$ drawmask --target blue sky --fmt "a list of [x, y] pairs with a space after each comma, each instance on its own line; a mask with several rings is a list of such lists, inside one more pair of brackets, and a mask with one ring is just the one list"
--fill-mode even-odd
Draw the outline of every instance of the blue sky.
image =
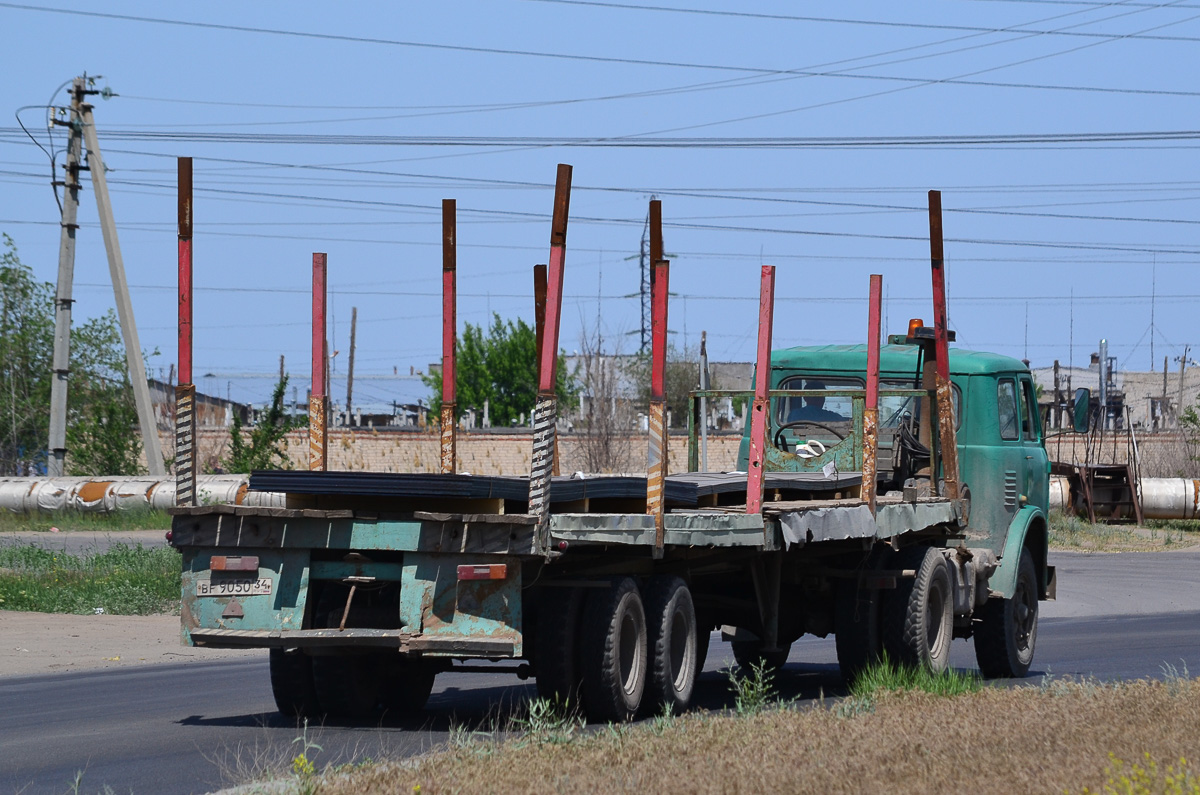
[[[753, 356], [758, 265], [778, 265], [775, 347], [865, 340], [868, 274], [883, 273], [888, 332], [901, 332], [909, 317], [929, 315], [926, 190], [943, 190], [951, 322], [965, 347], [1082, 365], [1104, 335], [1121, 368], [1140, 369], [1157, 368], [1195, 343], [1200, 180], [1196, 167], [1200, 4], [1034, 0], [828, 4], [726, 3], [584, 3], [529, 0], [429, 3], [166, 4], [57, 2], [37, 7], [0, 3], [0, 24], [7, 32], [0, 88], [0, 224], [41, 279], [55, 279], [59, 215], [49, 184], [49, 158], [16, 127], [15, 113], [47, 148], [45, 105], [69, 101], [55, 87], [86, 70], [119, 96], [96, 102], [95, 114], [143, 347], [161, 351], [151, 365], [165, 369], [175, 360], [175, 156], [195, 157], [196, 373], [271, 373], [283, 353], [293, 374], [307, 372], [310, 253], [329, 253], [335, 369], [345, 370], [352, 307], [358, 307], [358, 372], [421, 371], [439, 357], [440, 200], [459, 202], [459, 322], [485, 323], [491, 314], [532, 319], [531, 266], [547, 260], [553, 177], [559, 161], [575, 166], [561, 339], [568, 353], [599, 326], [610, 349], [636, 350], [640, 316], [637, 254], [650, 195], [662, 198], [673, 294], [670, 325], [676, 345], [694, 347], [705, 329], [713, 359], [746, 361]], [[76, 318], [99, 314], [113, 303], [91, 187], [83, 195], [76, 269]], [[1154, 133], [1143, 140], [1110, 140], [1117, 133]]]

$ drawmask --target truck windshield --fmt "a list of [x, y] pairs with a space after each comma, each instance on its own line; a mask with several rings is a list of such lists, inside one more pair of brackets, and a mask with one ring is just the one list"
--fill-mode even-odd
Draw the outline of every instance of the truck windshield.
[[[819, 422], [847, 422], [853, 417], [852, 397], [845, 395], [832, 395], [827, 397], [786, 397], [777, 399], [776, 416], [781, 424], [805, 420]], [[835, 378], [802, 376], [789, 378], [780, 383], [779, 388], [787, 390], [861, 390], [865, 387], [861, 380], [853, 378]]]

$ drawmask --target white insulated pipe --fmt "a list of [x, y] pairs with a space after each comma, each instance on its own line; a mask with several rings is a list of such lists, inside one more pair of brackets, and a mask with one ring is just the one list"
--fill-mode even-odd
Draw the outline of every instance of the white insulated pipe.
[[[1147, 519], [1200, 519], [1200, 480], [1180, 478], [1142, 478], [1140, 482], [1141, 501], [1143, 516]], [[1069, 511], [1072, 503], [1068, 477], [1054, 476], [1050, 478], [1050, 494], [1048, 506], [1050, 510]]]
[[[139, 476], [119, 476], [115, 477], [16, 477], [0, 478], [0, 510], [18, 513], [70, 511], [100, 513], [136, 509], [164, 510], [175, 505], [176, 480]], [[227, 504], [268, 507], [285, 507], [286, 497], [282, 493], [248, 491], [248, 475], [209, 475], [197, 477], [197, 501], [200, 505]]]
[[1141, 483], [1141, 498], [1143, 514], [1146, 519], [1193, 519], [1200, 518], [1200, 480], [1176, 478], [1142, 478]]

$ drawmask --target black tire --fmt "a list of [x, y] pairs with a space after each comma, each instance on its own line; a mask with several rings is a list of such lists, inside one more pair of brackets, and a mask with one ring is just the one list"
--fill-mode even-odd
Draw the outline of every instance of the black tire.
[[883, 628], [884, 647], [894, 663], [923, 667], [937, 674], [948, 669], [950, 648], [953, 637], [953, 597], [951, 573], [943, 552], [939, 548], [917, 546], [907, 548], [898, 553], [896, 564], [898, 568], [916, 570], [915, 578], [903, 578], [885, 601], [885, 620]]
[[[667, 709], [673, 714], [682, 714], [691, 704], [697, 670], [696, 664], [699, 641], [694, 606], [690, 591], [683, 580], [674, 576], [657, 576], [650, 579], [645, 600], [645, 607], [650, 658], [649, 674], [643, 701], [643, 713], [658, 712]], [[702, 640], [707, 644], [707, 632]]]
[[773, 651], [767, 652], [762, 651], [762, 641], [758, 640], [751, 641], [734, 641], [730, 643], [736, 663], [746, 674], [757, 664], [761, 661], [765, 662], [768, 672], [775, 674], [782, 670], [790, 653], [791, 643], [778, 643], [778, 648]]
[[842, 675], [847, 684], [851, 684], [865, 669], [879, 660], [882, 649], [882, 640], [880, 628], [880, 597], [878, 589], [860, 587], [856, 579], [840, 583], [836, 595], [834, 626], [837, 657]]
[[369, 718], [375, 714], [380, 704], [382, 669], [382, 661], [378, 654], [341, 653], [314, 657], [312, 663], [315, 690], [322, 711], [333, 716], [354, 719]]
[[578, 661], [579, 657], [578, 633], [583, 603], [584, 589], [577, 587], [554, 588], [543, 589], [538, 607], [536, 639], [534, 658], [535, 681], [539, 697], [570, 706], [578, 706], [582, 674]]
[[1035, 652], [1038, 614], [1038, 593], [1037, 572], [1031, 554], [1027, 548], [1022, 550], [1014, 596], [1008, 599], [992, 598], [976, 613], [978, 619], [973, 632], [976, 657], [980, 670], [986, 678], [1027, 676]]
[[580, 634], [583, 704], [588, 720], [594, 722], [621, 722], [631, 720], [637, 713], [644, 694], [648, 665], [646, 620], [642, 602], [636, 583], [629, 577], [614, 578], [612, 588], [592, 590], [587, 596]]
[[393, 717], [409, 717], [419, 714], [424, 708], [431, 694], [438, 670], [428, 662], [397, 657], [388, 659], [382, 664], [384, 676], [381, 686], [380, 699], [385, 710]]
[[280, 713], [289, 718], [300, 719], [319, 715], [320, 711], [313, 680], [312, 659], [300, 649], [271, 648], [269, 654], [269, 667], [272, 690], [275, 702]]

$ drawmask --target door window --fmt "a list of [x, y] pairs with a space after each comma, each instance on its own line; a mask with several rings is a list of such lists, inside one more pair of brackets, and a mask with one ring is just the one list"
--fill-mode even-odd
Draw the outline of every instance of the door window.
[[1018, 440], [1018, 426], [1017, 403], [1015, 384], [1012, 379], [1001, 379], [998, 384], [998, 405], [999, 427], [1001, 439], [1008, 440]]
[[1037, 441], [1039, 432], [1038, 407], [1032, 384], [1028, 379], [1022, 379], [1022, 391], [1024, 397], [1022, 411], [1022, 430], [1023, 438], [1027, 441]]

